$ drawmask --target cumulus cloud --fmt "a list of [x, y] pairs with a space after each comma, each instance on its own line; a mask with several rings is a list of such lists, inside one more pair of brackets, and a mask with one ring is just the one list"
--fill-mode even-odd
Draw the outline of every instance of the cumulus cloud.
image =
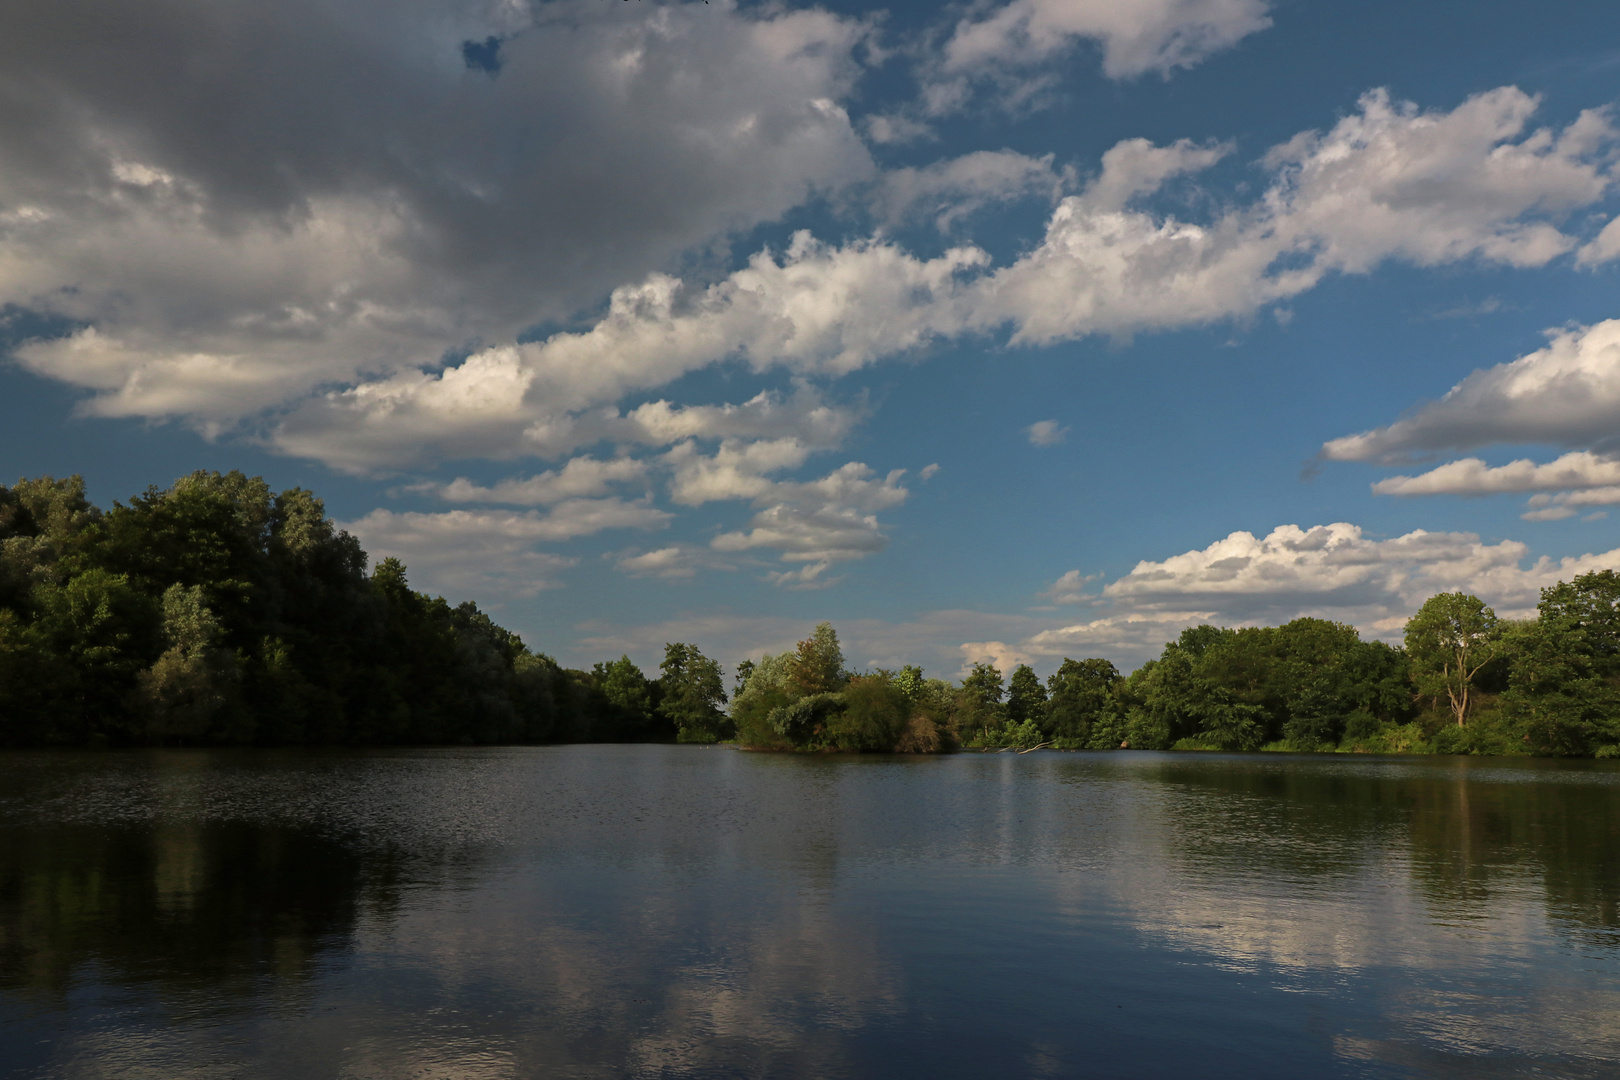
[[1620, 447], [1614, 436], [1620, 429], [1620, 320], [1607, 320], [1593, 325], [1553, 332], [1548, 346], [1506, 364], [1474, 372], [1440, 398], [1388, 426], [1327, 442], [1320, 453], [1325, 459], [1397, 462], [1448, 449], [1465, 449], [1496, 443], [1543, 443], [1603, 450]]
[[[1079, 588], [1087, 580], [1071, 570], [1042, 595], [1093, 607], [1094, 616], [1071, 624], [1042, 627], [1015, 641], [1008, 652], [1048, 661], [1064, 656], [1105, 656], [1125, 666], [1137, 665], [1190, 625], [1271, 625], [1306, 615], [1351, 623], [1367, 636], [1398, 642], [1407, 620], [1428, 596], [1457, 589], [1481, 596], [1505, 617], [1532, 616], [1542, 588], [1592, 570], [1620, 567], [1620, 549], [1558, 559], [1542, 556], [1530, 561], [1528, 545], [1511, 539], [1487, 544], [1474, 534], [1417, 531], [1389, 539], [1368, 538], [1358, 526], [1342, 522], [1305, 529], [1288, 524], [1261, 536], [1238, 531], [1206, 547], [1158, 561], [1142, 560], [1126, 575], [1089, 594]], [[984, 650], [1000, 642], [980, 642], [962, 646]]]
[[[677, 406], [664, 399], [643, 404], [620, 417], [616, 413], [598, 420], [601, 437], [656, 446], [672, 444], [684, 439], [791, 438], [817, 450], [838, 447], [868, 412], [864, 399], [850, 404], [831, 404], [813, 387], [800, 382], [788, 396], [769, 389], [740, 404]], [[581, 433], [587, 437], [597, 433], [594, 429]]]
[[1068, 184], [1068, 178], [1054, 169], [1052, 154], [1037, 158], [1008, 150], [979, 151], [925, 166], [901, 168], [885, 173], [874, 195], [875, 209], [881, 219], [892, 224], [910, 217], [930, 217], [941, 232], [948, 232], [957, 222], [985, 206], [1035, 197], [1055, 202]]
[[1373, 493], [1401, 496], [1413, 496], [1447, 494], [1476, 496], [1494, 494], [1606, 487], [1620, 484], [1620, 461], [1585, 451], [1564, 454], [1550, 463], [1538, 464], [1528, 459], [1519, 459], [1502, 466], [1490, 467], [1481, 458], [1473, 457], [1450, 462], [1416, 476], [1395, 476], [1373, 483]]
[[627, 457], [603, 460], [585, 456], [569, 460], [560, 470], [548, 470], [531, 478], [506, 480], [484, 487], [462, 477], [431, 490], [445, 501], [492, 503], [525, 506], [547, 505], [571, 498], [599, 497], [606, 494], [614, 484], [644, 479], [648, 470], [645, 462]]
[[1584, 266], [1591, 266], [1610, 261], [1620, 256], [1620, 217], [1609, 221], [1596, 237], [1580, 248], [1577, 254], [1577, 262]]
[[[678, 5], [520, 4], [294, 0], [267, 8], [196, 1], [81, 4], [71, 10], [44, 0], [19, 0], [0, 9], [0, 301], [92, 324], [97, 332], [33, 350], [25, 360], [38, 371], [97, 391], [90, 412], [222, 421], [293, 398], [317, 386], [421, 365], [468, 341], [508, 340], [539, 319], [561, 317], [711, 239], [774, 218], [819, 191], [870, 178], [875, 170], [841, 105], [855, 81], [865, 24], [821, 11]], [[468, 66], [461, 44], [498, 38], [496, 72]]]
[[703, 455], [692, 442], [682, 443], [665, 455], [664, 462], [674, 470], [670, 497], [682, 505], [697, 506], [710, 501], [759, 498], [776, 489], [777, 485], [767, 474], [801, 466], [809, 455], [809, 448], [795, 439], [753, 440], [724, 440], [713, 455]]
[[1100, 574], [1085, 575], [1076, 569], [1065, 573], [1047, 589], [1040, 594], [1040, 598], [1057, 604], [1096, 603], [1100, 598], [1100, 590], [1088, 592], [1087, 587], [1101, 578]]
[[781, 367], [802, 378], [837, 376], [940, 339], [1009, 329], [1014, 344], [1039, 345], [1096, 334], [1119, 336], [1239, 318], [1310, 289], [1329, 272], [1366, 272], [1381, 260], [1399, 258], [1424, 266], [1472, 258], [1518, 266], [1539, 265], [1572, 249], [1577, 241], [1555, 225], [1556, 215], [1602, 197], [1611, 183], [1602, 159], [1615, 134], [1601, 113], [1588, 112], [1561, 131], [1527, 130], [1535, 99], [1511, 87], [1474, 96], [1449, 113], [1425, 113], [1376, 91], [1329, 131], [1304, 133], [1266, 156], [1275, 179], [1259, 199], [1198, 225], [1131, 206], [1172, 176], [1208, 166], [1223, 148], [1180, 143], [1157, 148], [1134, 139], [1110, 150], [1086, 191], [1062, 199], [1036, 249], [996, 270], [983, 250], [963, 245], [933, 259], [918, 259], [886, 240], [862, 240], [835, 248], [800, 232], [781, 255], [763, 250], [723, 280], [701, 287], [660, 273], [614, 291], [606, 317], [587, 330], [486, 350], [443, 370], [401, 372], [314, 399], [288, 416], [272, 436], [280, 449], [360, 470], [427, 456], [553, 454], [600, 436], [619, 415], [601, 412], [627, 393], [658, 386], [720, 360], [735, 359], [759, 371]]
[[[1041, 595], [1046, 599], [1087, 605], [1087, 617], [1064, 620], [1037, 612], [1020, 614], [962, 610], [924, 612], [904, 620], [846, 620], [836, 624], [852, 662], [893, 668], [920, 661], [933, 672], [960, 677], [976, 662], [992, 662], [1004, 672], [1022, 662], [1050, 672], [1063, 657], [1105, 657], [1128, 671], [1151, 657], [1189, 625], [1268, 625], [1307, 615], [1351, 623], [1365, 636], [1399, 643], [1406, 621], [1429, 595], [1458, 588], [1481, 596], [1506, 618], [1532, 616], [1541, 588], [1588, 571], [1620, 567], [1620, 549], [1571, 557], [1531, 557], [1528, 546], [1512, 539], [1488, 544], [1475, 534], [1418, 531], [1388, 539], [1369, 538], [1355, 524], [1335, 523], [1306, 529], [1287, 524], [1263, 536], [1238, 531], [1205, 547], [1160, 560], [1143, 560], [1121, 578], [1099, 588], [1100, 577], [1068, 571]], [[806, 628], [789, 620], [694, 615], [721, 656], [738, 656], [781, 651], [803, 636]], [[642, 650], [652, 656], [663, 641], [678, 639], [677, 622], [640, 627], [590, 630], [593, 653]]]
[[710, 544], [718, 552], [741, 552], [765, 549], [777, 551], [780, 561], [801, 564], [797, 570], [776, 572], [770, 580], [779, 585], [820, 587], [821, 576], [833, 563], [863, 558], [886, 547], [887, 539], [876, 512], [901, 504], [909, 493], [900, 483], [905, 470], [894, 470], [880, 478], [864, 463], [851, 462], [819, 479], [806, 482], [781, 481], [772, 483], [754, 498], [757, 509], [746, 529], [719, 534]]
[[1413, 610], [1430, 594], [1457, 589], [1476, 593], [1499, 605], [1502, 614], [1525, 615], [1534, 607], [1540, 588], [1594, 568], [1620, 566], [1620, 549], [1556, 561], [1544, 556], [1526, 568], [1521, 565], [1530, 552], [1526, 544], [1510, 539], [1487, 545], [1476, 534], [1417, 531], [1387, 540], [1368, 539], [1356, 525], [1336, 523], [1306, 530], [1293, 525], [1278, 527], [1264, 537], [1238, 531], [1207, 547], [1157, 562], [1143, 560], [1127, 575], [1103, 588], [1104, 597], [1139, 611], [1212, 612], [1234, 620], [1331, 611], [1360, 624]]
[[407, 563], [417, 587], [498, 602], [504, 596], [528, 597], [555, 583], [556, 572], [576, 564], [577, 559], [535, 549], [539, 543], [563, 541], [615, 528], [655, 529], [666, 525], [671, 515], [646, 503], [621, 500], [573, 498], [557, 503], [548, 513], [487, 510], [454, 510], [440, 513], [396, 512], [381, 508], [342, 526], [359, 538], [374, 559], [395, 555]]
[[676, 544], [641, 552], [623, 552], [614, 557], [617, 569], [634, 577], [653, 577], [669, 580], [693, 578], [701, 569], [735, 570], [735, 564], [717, 556], [711, 549], [687, 544]]
[[1018, 665], [1030, 663], [1035, 657], [1030, 653], [1001, 641], [965, 642], [959, 647], [963, 657], [962, 667], [957, 675], [966, 676], [975, 664], [986, 663], [991, 664], [1005, 676], [1010, 674]]
[[1042, 420], [1029, 425], [1026, 431], [1029, 442], [1034, 446], [1047, 447], [1061, 444], [1066, 438], [1069, 429], [1065, 426], [1061, 426], [1056, 420]]
[[1448, 113], [1424, 113], [1377, 90], [1361, 97], [1358, 110], [1326, 132], [1304, 132], [1265, 156], [1275, 178], [1259, 200], [1199, 225], [1116, 205], [1163, 182], [1166, 167], [1194, 169], [1215, 150], [1185, 146], [1175, 156], [1155, 161], [1140, 145], [1104, 164], [1103, 172], [1085, 193], [1062, 200], [1039, 248], [983, 279], [975, 309], [975, 326], [1011, 324], [1014, 344], [1045, 344], [1087, 334], [1121, 335], [1240, 317], [1313, 288], [1329, 272], [1364, 273], [1388, 258], [1428, 267], [1470, 258], [1520, 267], [1543, 265], [1578, 243], [1555, 225], [1557, 215], [1597, 202], [1611, 187], [1603, 152], [1616, 138], [1604, 114], [1589, 110], [1562, 131], [1527, 130], [1538, 100], [1510, 86], [1476, 95]]
[[1133, 199], [1156, 191], [1167, 181], [1177, 176], [1199, 172], [1213, 165], [1228, 153], [1230, 148], [1222, 146], [1202, 146], [1184, 138], [1166, 146], [1158, 146], [1145, 139], [1135, 138], [1119, 142], [1102, 155], [1100, 172], [1087, 186], [1084, 199], [1086, 207], [1099, 212], [1114, 212], [1124, 209]]
[[[891, 244], [871, 241], [831, 248], [800, 232], [780, 258], [767, 249], [720, 282], [698, 290], [662, 273], [613, 292], [607, 315], [588, 331], [559, 333], [537, 343], [494, 347], [444, 370], [404, 372], [315, 398], [288, 417], [272, 436], [279, 449], [360, 470], [431, 456], [547, 454], [578, 445], [582, 434], [604, 430], [590, 415], [632, 391], [652, 388], [724, 359], [736, 358], [759, 370], [781, 366], [801, 375], [839, 375], [963, 330], [963, 316], [955, 311], [963, 286], [962, 273], [987, 262], [987, 255], [971, 246], [953, 249], [934, 259], [918, 260]], [[632, 418], [651, 425], [654, 415]]]
[[[1587, 489], [1535, 495], [1528, 501], [1529, 510], [1520, 516], [1526, 521], [1548, 521], [1561, 520], [1574, 516], [1583, 509], [1620, 505], [1620, 486], [1606, 486]], [[1586, 516], [1585, 520], [1596, 520], [1604, 517], [1603, 512]]]
[[1153, 72], [1166, 75], [1178, 68], [1186, 68], [1271, 25], [1266, 0], [1087, 0], [1015, 0], [986, 14], [974, 13], [958, 23], [945, 47], [941, 68], [944, 76], [988, 77], [1048, 61], [1072, 49], [1082, 40], [1101, 46], [1104, 72], [1113, 79], [1127, 78]]

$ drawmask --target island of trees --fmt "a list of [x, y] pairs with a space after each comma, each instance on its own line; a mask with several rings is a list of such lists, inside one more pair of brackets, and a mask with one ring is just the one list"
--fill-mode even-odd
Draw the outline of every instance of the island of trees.
[[1024, 664], [1009, 675], [979, 663], [959, 683], [926, 676], [920, 667], [850, 672], [834, 629], [824, 622], [792, 652], [739, 664], [729, 694], [721, 666], [689, 643], [668, 643], [658, 677], [649, 679], [627, 656], [577, 671], [531, 650], [469, 602], [455, 606], [411, 589], [398, 559], [370, 562], [354, 537], [333, 527], [319, 498], [299, 487], [273, 494], [262, 478], [200, 471], [102, 511], [87, 501], [81, 478], [23, 480], [0, 491], [0, 746], [356, 745], [730, 740], [759, 749], [928, 753], [959, 748], [1263, 750], [1620, 756], [1620, 575], [1606, 569], [1545, 589], [1533, 620], [1501, 620], [1479, 599], [1459, 592], [1432, 596], [1407, 624], [1403, 648], [1363, 639], [1349, 625], [1304, 617], [1276, 627], [1192, 627], [1128, 677], [1106, 659], [1067, 659], [1044, 683]]

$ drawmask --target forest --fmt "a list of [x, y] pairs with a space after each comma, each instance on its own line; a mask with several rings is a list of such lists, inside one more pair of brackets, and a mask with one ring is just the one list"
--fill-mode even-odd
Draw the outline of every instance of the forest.
[[833, 626], [823, 622], [794, 651], [738, 664], [729, 693], [721, 665], [690, 643], [667, 643], [658, 676], [650, 679], [626, 656], [584, 670], [564, 668], [467, 602], [455, 605], [412, 589], [399, 559], [371, 562], [354, 537], [334, 527], [320, 499], [300, 487], [274, 493], [261, 478], [200, 471], [102, 510], [87, 501], [81, 477], [25, 479], [0, 490], [0, 746], [430, 745], [634, 741], [734, 742], [758, 750], [931, 753], [956, 749], [1055, 749], [1252, 750], [1620, 756], [1620, 575], [1606, 569], [1546, 588], [1532, 620], [1501, 619], [1476, 596], [1444, 592], [1427, 600], [1406, 626], [1402, 647], [1362, 639], [1352, 625], [1304, 617], [1276, 627], [1189, 627], [1156, 658], [1126, 676], [1105, 658], [1066, 659], [1044, 683], [1027, 664], [1009, 674], [979, 663], [959, 682], [927, 677], [920, 667], [850, 671]]

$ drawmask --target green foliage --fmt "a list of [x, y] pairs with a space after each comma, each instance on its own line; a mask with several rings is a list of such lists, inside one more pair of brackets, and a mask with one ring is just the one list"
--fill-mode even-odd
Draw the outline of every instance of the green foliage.
[[829, 715], [826, 722], [825, 743], [829, 748], [857, 752], [883, 752], [893, 750], [905, 735], [912, 712], [910, 703], [891, 679], [880, 674], [852, 679], [842, 694], [844, 708]]
[[1012, 724], [1021, 724], [1027, 721], [1044, 730], [1048, 700], [1048, 695], [1034, 671], [1027, 664], [1019, 664], [1008, 681], [1007, 697], [1005, 709], [1008, 722]]
[[993, 664], [977, 664], [960, 684], [926, 676], [918, 666], [851, 677], [834, 627], [824, 621], [793, 652], [738, 664], [730, 715], [720, 666], [689, 643], [669, 643], [657, 680], [649, 680], [629, 657], [567, 671], [468, 604], [416, 592], [401, 561], [384, 557], [372, 569], [356, 538], [335, 528], [318, 497], [299, 487], [273, 494], [261, 478], [199, 471], [103, 512], [87, 501], [82, 478], [22, 480], [0, 490], [0, 745], [137, 745], [470, 743], [658, 739], [710, 742], [734, 734], [746, 746], [778, 749], [933, 752], [955, 746], [1337, 750], [1366, 752], [1525, 753], [1620, 757], [1620, 572], [1601, 570], [1546, 588], [1534, 620], [1504, 622], [1476, 597], [1450, 592], [1429, 599], [1407, 625], [1404, 649], [1362, 640], [1352, 626], [1304, 617], [1276, 627], [1190, 627], [1127, 679], [1106, 659], [1064, 660], [1043, 686], [1029, 665], [1018, 665], [1006, 686]]
[[335, 530], [318, 498], [296, 487], [273, 496], [260, 478], [200, 471], [102, 513], [87, 502], [80, 478], [24, 480], [0, 491], [0, 743], [12, 745], [101, 743], [151, 745], [537, 741], [590, 724], [557, 715], [568, 695], [569, 676], [468, 603], [457, 607], [410, 590], [403, 564], [386, 558], [368, 579], [365, 554], [353, 537]]
[[[1123, 681], [1116, 667], [1105, 659], [1076, 660], [1065, 658], [1057, 671], [1047, 679], [1047, 702], [1044, 731], [1052, 739], [1062, 741], [1064, 745], [1082, 748], [1091, 746], [1094, 736], [1101, 736], [1105, 730], [1111, 734], [1120, 717], [1119, 694]], [[1114, 739], [1112, 745], [1117, 746], [1120, 739]]]
[[1504, 710], [1523, 743], [1534, 752], [1548, 754], [1614, 756], [1620, 753], [1620, 574], [1609, 570], [1589, 573], [1543, 590], [1536, 622], [1512, 627], [1503, 644], [1511, 659], [1510, 689], [1504, 696]]
[[841, 689], [848, 679], [844, 669], [844, 659], [837, 635], [830, 623], [822, 622], [817, 625], [811, 637], [799, 643], [789, 663], [789, 675], [794, 692], [800, 696], [833, 693]]
[[661, 685], [647, 679], [639, 667], [625, 654], [616, 661], [596, 663], [589, 676], [589, 697], [591, 718], [589, 738], [594, 741], [628, 741], [667, 738], [678, 734], [678, 730], [657, 707], [654, 700], [660, 695]]
[[819, 693], [798, 698], [772, 709], [767, 718], [771, 730], [779, 737], [792, 745], [807, 748], [818, 748], [826, 745], [825, 735], [828, 722], [845, 708], [845, 696], [840, 693]]
[[659, 713], [675, 727], [678, 741], [712, 743], [729, 734], [730, 724], [720, 708], [727, 700], [721, 669], [717, 662], [705, 656], [693, 645], [682, 643], [668, 643], [661, 667]]
[[1420, 693], [1437, 701], [1446, 701], [1459, 727], [1466, 724], [1476, 674], [1497, 656], [1503, 634], [1495, 613], [1478, 598], [1458, 591], [1431, 596], [1408, 623], [1405, 632], [1406, 650], [1411, 660], [1413, 681]]

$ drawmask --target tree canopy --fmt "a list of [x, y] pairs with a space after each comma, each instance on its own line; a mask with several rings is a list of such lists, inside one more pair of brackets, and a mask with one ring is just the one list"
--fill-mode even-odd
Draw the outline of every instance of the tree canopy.
[[1478, 597], [1454, 591], [1429, 598], [1406, 625], [1402, 647], [1363, 639], [1352, 625], [1303, 617], [1278, 626], [1192, 626], [1128, 676], [1106, 658], [1064, 658], [1043, 683], [1029, 663], [1017, 663], [1008, 679], [991, 662], [974, 663], [956, 681], [928, 676], [920, 666], [852, 671], [835, 628], [823, 621], [791, 651], [741, 661], [729, 703], [721, 665], [690, 642], [669, 642], [655, 678], [625, 654], [583, 670], [565, 668], [467, 602], [457, 604], [413, 589], [407, 566], [393, 557], [372, 561], [355, 538], [335, 527], [318, 496], [298, 487], [274, 493], [262, 479], [239, 473], [196, 472], [102, 510], [87, 501], [82, 479], [42, 477], [0, 487], [0, 745], [141, 746], [448, 743], [738, 739], [745, 746], [814, 751], [936, 751], [954, 747], [1518, 753], [1620, 756], [1620, 572], [1602, 569], [1544, 589], [1533, 620], [1503, 620]]

